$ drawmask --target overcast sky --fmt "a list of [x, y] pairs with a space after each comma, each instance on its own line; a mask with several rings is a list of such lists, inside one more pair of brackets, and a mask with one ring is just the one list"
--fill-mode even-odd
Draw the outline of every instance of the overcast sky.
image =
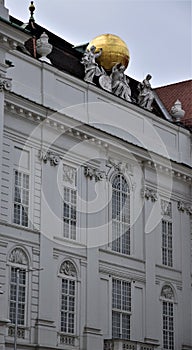
[[[192, 29], [191, 23], [192, 19], [191, 4], [191, 0], [152, 0], [148, 1], [144, 0], [47, 0], [35, 0], [35, 18], [36, 22], [56, 34], [75, 45], [88, 42], [96, 36], [106, 33], [116, 34], [124, 40], [129, 48], [131, 59], [126, 73], [130, 76], [140, 81], [149, 73], [152, 75], [151, 85], [155, 87], [189, 79], [192, 77]], [[9, 9], [9, 13], [24, 22], [28, 22], [29, 17], [29, 13], [28, 9], [30, 2], [29, 0], [5, 0], [5, 5]]]

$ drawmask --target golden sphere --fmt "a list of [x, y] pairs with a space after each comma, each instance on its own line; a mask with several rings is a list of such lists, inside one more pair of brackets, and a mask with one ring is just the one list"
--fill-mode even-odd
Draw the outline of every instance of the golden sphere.
[[112, 68], [116, 63], [120, 63], [126, 67], [127, 68], [129, 62], [130, 56], [128, 48], [125, 42], [119, 37], [115, 35], [111, 34], [104, 34], [94, 38], [89, 44], [87, 47], [88, 51], [93, 45], [96, 47], [96, 52], [98, 52], [100, 48], [102, 48], [102, 52], [101, 56], [97, 58], [97, 60], [98, 64], [102, 66], [107, 72], [110, 72]]

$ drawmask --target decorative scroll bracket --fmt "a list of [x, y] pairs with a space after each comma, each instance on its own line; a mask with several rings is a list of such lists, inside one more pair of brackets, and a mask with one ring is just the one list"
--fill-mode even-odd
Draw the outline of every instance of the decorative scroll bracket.
[[13, 79], [5, 77], [0, 73], [0, 92], [3, 92], [3, 90], [8, 91], [10, 91], [12, 87], [12, 83], [11, 80]]
[[154, 190], [147, 187], [145, 187], [141, 192], [142, 197], [147, 199], [147, 200], [151, 199], [152, 202], [154, 202], [158, 200], [158, 196], [157, 191]]
[[46, 162], [49, 161], [51, 166], [58, 166], [60, 162], [60, 161], [62, 158], [61, 156], [53, 152], [47, 151], [48, 152], [44, 152], [40, 150], [39, 153], [39, 159], [43, 161], [44, 163], [48, 163]]
[[105, 172], [100, 170], [96, 168], [93, 168], [89, 166], [85, 167], [84, 168], [84, 175], [92, 180], [94, 178], [96, 182], [103, 180], [103, 179], [107, 177], [106, 176]]
[[192, 215], [192, 205], [187, 204], [181, 201], [179, 201], [177, 206], [178, 210], [182, 212], [186, 212], [188, 215]]

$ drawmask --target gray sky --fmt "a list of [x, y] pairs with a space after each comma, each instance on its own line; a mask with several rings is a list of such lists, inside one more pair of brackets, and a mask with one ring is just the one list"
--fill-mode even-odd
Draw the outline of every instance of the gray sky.
[[[73, 44], [78, 44], [88, 42], [96, 36], [106, 33], [116, 34], [124, 40], [129, 48], [131, 59], [126, 73], [130, 76], [140, 81], [144, 78], [148, 72], [153, 76], [151, 82], [153, 87], [164, 85], [192, 78], [192, 21], [191, 0], [152, 0], [148, 1], [144, 0], [48, 0], [34, 0], [35, 8], [35, 18], [36, 22]], [[9, 9], [9, 13], [24, 22], [28, 22], [29, 14], [28, 8], [31, 1], [28, 0], [5, 0], [5, 5]]]

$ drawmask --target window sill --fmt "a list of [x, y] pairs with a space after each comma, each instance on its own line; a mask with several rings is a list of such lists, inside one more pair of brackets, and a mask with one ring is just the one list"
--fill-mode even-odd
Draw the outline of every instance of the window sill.
[[168, 266], [166, 265], [160, 264], [156, 264], [156, 267], [162, 269], [168, 270], [169, 271], [173, 271], [177, 273], [180, 273], [181, 275], [181, 270], [176, 269], [173, 267]]
[[35, 229], [28, 227], [22, 226], [14, 223], [6, 222], [2, 220], [0, 220], [0, 225], [4, 226], [11, 227], [24, 231], [26, 231], [34, 233], [40, 233], [40, 230]]

